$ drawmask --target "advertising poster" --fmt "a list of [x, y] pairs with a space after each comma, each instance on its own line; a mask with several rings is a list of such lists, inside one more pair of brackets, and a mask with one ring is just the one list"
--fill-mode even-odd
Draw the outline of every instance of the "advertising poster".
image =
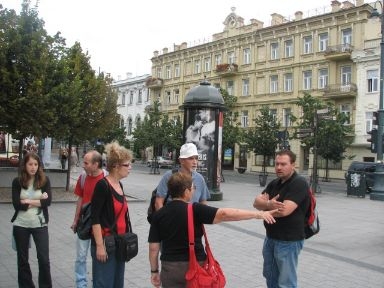
[[[215, 141], [216, 133], [215, 129], [216, 125], [215, 115], [215, 111], [208, 109], [202, 108], [204, 109], [188, 110], [185, 137], [185, 143], [193, 143], [197, 146], [199, 161], [199, 172], [203, 174], [207, 179], [212, 181], [215, 169], [214, 155], [215, 151]], [[209, 188], [213, 183], [207, 183]]]

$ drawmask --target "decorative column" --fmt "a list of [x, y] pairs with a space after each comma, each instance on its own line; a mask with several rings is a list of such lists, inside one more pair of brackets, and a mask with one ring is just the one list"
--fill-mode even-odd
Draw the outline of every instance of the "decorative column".
[[223, 194], [220, 190], [221, 174], [222, 136], [224, 101], [219, 89], [214, 87], [205, 80], [198, 85], [192, 88], [185, 97], [184, 103], [181, 107], [184, 111], [184, 124], [183, 131], [184, 143], [193, 143], [197, 146], [199, 161], [198, 170], [204, 177], [211, 194], [211, 200], [214, 201], [222, 200]]

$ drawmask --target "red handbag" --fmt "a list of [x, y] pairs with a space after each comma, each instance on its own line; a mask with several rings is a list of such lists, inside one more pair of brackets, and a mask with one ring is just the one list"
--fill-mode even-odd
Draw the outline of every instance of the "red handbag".
[[196, 258], [195, 251], [194, 223], [193, 212], [193, 208], [192, 204], [188, 204], [188, 226], [189, 248], [189, 268], [185, 276], [187, 283], [187, 288], [220, 288], [225, 287], [226, 281], [225, 277], [219, 263], [215, 260], [212, 254], [206, 234], [203, 224], [202, 226], [205, 242], [205, 249], [207, 256], [207, 258], [201, 267]]

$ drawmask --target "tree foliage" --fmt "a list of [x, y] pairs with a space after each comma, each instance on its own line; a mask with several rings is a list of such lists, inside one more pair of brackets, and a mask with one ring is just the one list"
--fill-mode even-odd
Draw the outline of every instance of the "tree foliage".
[[222, 142], [223, 152], [227, 149], [233, 149], [236, 144], [240, 144], [243, 138], [242, 135], [242, 130], [240, 126], [240, 122], [238, 120], [238, 116], [239, 118], [238, 112], [234, 111], [237, 101], [237, 97], [228, 94], [228, 92], [224, 89], [220, 88], [220, 92], [223, 97], [224, 101], [225, 107], [226, 108], [223, 113], [223, 125]]
[[248, 149], [253, 152], [257, 155], [262, 155], [264, 160], [262, 165], [264, 173], [266, 166], [266, 158], [274, 156], [279, 142], [278, 135], [280, 125], [272, 115], [268, 106], [264, 106], [259, 110], [260, 114], [254, 119], [255, 127], [252, 127], [247, 130], [244, 135], [244, 140], [248, 145]]

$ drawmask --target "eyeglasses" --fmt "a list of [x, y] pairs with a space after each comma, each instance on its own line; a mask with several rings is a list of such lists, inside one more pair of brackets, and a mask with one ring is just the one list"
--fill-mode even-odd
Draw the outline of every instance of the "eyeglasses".
[[131, 166], [131, 163], [127, 163], [129, 164], [120, 164], [120, 166], [129, 167]]

